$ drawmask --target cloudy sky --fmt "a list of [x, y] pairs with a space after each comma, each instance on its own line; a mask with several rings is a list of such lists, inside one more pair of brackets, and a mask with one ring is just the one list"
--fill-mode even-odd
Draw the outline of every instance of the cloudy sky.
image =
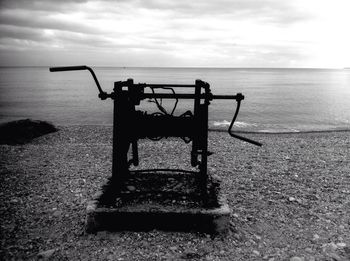
[[44, 0], [0, 0], [0, 66], [61, 65], [85, 64], [93, 66], [158, 66], [181, 67], [321, 67], [325, 68], [340, 67], [350, 67], [350, 0], [190, 0], [62, 0], [58, 1]]

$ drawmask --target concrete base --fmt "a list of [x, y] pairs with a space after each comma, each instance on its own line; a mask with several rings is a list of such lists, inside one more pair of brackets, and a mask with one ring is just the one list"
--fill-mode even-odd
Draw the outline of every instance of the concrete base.
[[230, 209], [224, 197], [220, 192], [219, 183], [217, 179], [211, 179], [208, 183], [209, 198], [204, 201], [199, 186], [198, 178], [194, 175], [173, 173], [132, 173], [121, 189], [117, 189], [110, 180], [103, 187], [101, 193], [95, 196], [94, 200], [90, 201], [87, 207], [86, 230], [89, 233], [93, 233], [103, 230], [111, 230], [115, 231], [122, 230], [142, 231], [156, 229], [182, 231], [198, 231], [217, 234], [224, 233], [228, 230], [229, 224]]

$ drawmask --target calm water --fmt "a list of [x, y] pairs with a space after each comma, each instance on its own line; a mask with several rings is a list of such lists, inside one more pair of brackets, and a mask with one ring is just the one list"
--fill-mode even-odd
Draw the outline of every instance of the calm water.
[[[160, 83], [194, 83], [195, 79], [201, 79], [210, 83], [213, 94], [235, 94], [242, 91], [246, 98], [242, 103], [241, 110], [237, 120], [236, 129], [244, 131], [259, 131], [280, 132], [341, 129], [350, 129], [350, 70], [306, 69], [224, 69], [170, 68], [106, 68], [100, 67], [94, 69], [104, 90], [108, 92], [112, 91], [114, 81], [125, 80], [132, 77], [135, 82]], [[50, 73], [46, 67], [26, 68], [0, 68], [0, 122], [4, 122], [17, 119], [30, 118], [50, 121], [58, 125], [75, 125], [87, 124], [108, 125], [112, 124], [112, 100], [101, 101], [97, 97], [98, 91], [88, 71], [62, 72]], [[210, 128], [227, 128], [231, 120], [236, 103], [232, 101], [213, 101], [210, 107]], [[184, 109], [193, 103], [183, 102], [178, 105], [179, 109], [175, 114], [181, 113]], [[149, 109], [155, 105], [146, 102], [144, 107]], [[167, 104], [170, 112], [173, 104]]]

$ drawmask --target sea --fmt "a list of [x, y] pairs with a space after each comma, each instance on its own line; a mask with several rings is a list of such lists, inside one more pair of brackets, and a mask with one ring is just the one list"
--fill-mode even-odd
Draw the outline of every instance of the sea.
[[[176, 84], [194, 84], [196, 79], [200, 79], [209, 83], [213, 94], [228, 95], [242, 94], [246, 97], [242, 102], [239, 114], [234, 126], [233, 130], [241, 132], [269, 132], [273, 133], [288, 132], [299, 132], [341, 130], [350, 130], [350, 69], [313, 69], [217, 68], [178, 68], [92, 67], [104, 91], [110, 93], [113, 89], [114, 82], [126, 80], [132, 78], [135, 83]], [[56, 125], [113, 125], [113, 101], [109, 99], [102, 101], [98, 98], [98, 90], [89, 71], [49, 72], [49, 67], [0, 67], [0, 123], [27, 118], [48, 121]], [[209, 107], [209, 129], [224, 130], [228, 128], [236, 108], [236, 100], [213, 100]], [[180, 100], [173, 115], [181, 115], [184, 111], [193, 109], [193, 100]], [[158, 110], [155, 104], [145, 99], [137, 109], [153, 112]], [[175, 105], [175, 100], [163, 100], [162, 106], [170, 113]], [[158, 92], [165, 91], [171, 92], [171, 90], [154, 90]], [[178, 92], [192, 91], [187, 89]]]

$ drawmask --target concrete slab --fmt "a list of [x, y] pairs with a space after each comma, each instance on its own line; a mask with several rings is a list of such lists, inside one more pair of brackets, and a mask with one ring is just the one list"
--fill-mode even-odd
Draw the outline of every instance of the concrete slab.
[[199, 185], [199, 176], [181, 173], [167, 173], [163, 172], [159, 173], [143, 173], [131, 172], [130, 178], [124, 184], [122, 188], [118, 190], [110, 180], [104, 185], [100, 193], [87, 205], [86, 232], [93, 233], [103, 230], [115, 231], [122, 230], [145, 231], [154, 229], [180, 231], [198, 231], [217, 234], [224, 233], [228, 230], [229, 224], [230, 209], [225, 199], [220, 190], [219, 181], [212, 177], [208, 183], [209, 196], [207, 200], [204, 200]]

